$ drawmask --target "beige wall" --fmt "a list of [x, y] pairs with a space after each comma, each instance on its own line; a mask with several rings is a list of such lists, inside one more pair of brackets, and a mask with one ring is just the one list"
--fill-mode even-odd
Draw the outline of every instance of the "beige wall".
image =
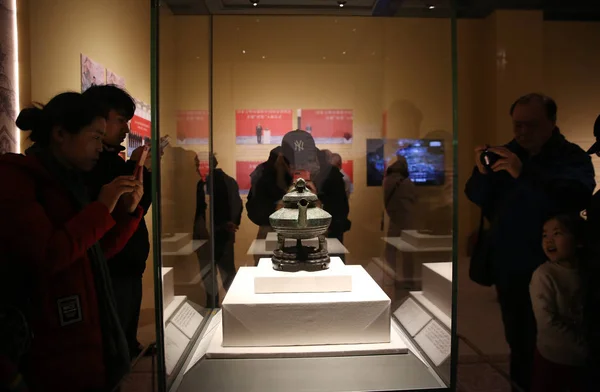
[[[366, 187], [366, 138], [381, 138], [382, 112], [387, 109], [390, 137], [422, 137], [434, 131], [450, 139], [452, 122], [451, 79], [449, 21], [432, 19], [427, 34], [423, 34], [418, 20], [406, 20], [399, 24], [394, 20], [378, 21], [366, 18], [223, 17], [215, 18], [214, 41], [213, 147], [224, 170], [235, 177], [235, 160], [265, 160], [272, 146], [235, 146], [235, 110], [256, 108], [281, 109], [314, 108], [354, 108], [354, 139], [352, 145], [331, 145], [318, 146], [338, 152], [346, 159], [354, 159], [355, 192], [351, 200], [351, 216], [353, 227], [346, 240], [351, 252], [349, 261], [365, 263], [383, 251], [382, 233], [379, 228], [382, 209], [382, 189]], [[176, 71], [173, 101], [177, 102], [177, 109], [208, 109], [208, 48], [202, 38], [208, 34], [207, 21], [200, 17], [174, 17]], [[179, 229], [185, 228], [193, 214], [196, 177], [185, 167], [172, 181], [166, 178], [162, 193], [177, 201], [170, 211], [163, 205], [163, 217], [173, 215]], [[236, 245], [236, 263], [242, 265], [253, 261], [246, 253], [256, 233], [256, 228], [244, 214]], [[422, 203], [427, 210], [444, 202], [437, 195], [449, 192], [449, 187], [422, 190]], [[170, 171], [191, 159], [180, 149], [172, 149], [165, 157], [163, 168]], [[197, 152], [207, 148], [199, 146], [182, 146], [185, 150]], [[171, 122], [166, 132], [173, 132], [175, 123]], [[168, 82], [160, 84], [171, 91]], [[183, 159], [183, 163], [175, 163], [175, 159]]]
[[[223, 169], [235, 177], [235, 160], [264, 160], [272, 146], [235, 146], [235, 110], [246, 108], [354, 108], [354, 138], [353, 145], [319, 146], [337, 151], [346, 159], [354, 159], [355, 191], [351, 205], [352, 230], [346, 237], [351, 253], [349, 261], [364, 263], [381, 252], [379, 222], [382, 205], [381, 189], [365, 187], [365, 139], [380, 136], [382, 111], [388, 110], [388, 132], [391, 137], [423, 137], [432, 131], [450, 138], [452, 130], [452, 98], [449, 20], [430, 19], [311, 18], [291, 17], [216, 17], [214, 28], [214, 46], [213, 145]], [[559, 104], [559, 121], [568, 137], [579, 139], [587, 137], [594, 118], [593, 80], [599, 57], [593, 49], [598, 42], [596, 24], [544, 22], [540, 12], [499, 11], [486, 19], [458, 21], [459, 59], [459, 188], [461, 192], [472, 167], [474, 146], [482, 143], [499, 144], [512, 137], [508, 108], [516, 97], [529, 91], [543, 91], [555, 96]], [[208, 109], [208, 45], [198, 38], [206, 36], [208, 22], [197, 17], [175, 17], [177, 28], [175, 42], [178, 62], [175, 98], [179, 109]], [[466, 238], [476, 224], [477, 212], [461, 194], [459, 201], [460, 253], [464, 255]], [[236, 246], [236, 259], [241, 266], [251, 261], [246, 253], [257, 228], [244, 215]], [[444, 203], [444, 196], [450, 196], [450, 187], [421, 189], [422, 214]], [[182, 203], [189, 206], [183, 216], [193, 214], [192, 201]], [[582, 129], [579, 134], [572, 134], [570, 128]], [[188, 150], [198, 151], [200, 147], [188, 146]], [[581, 69], [581, 62], [589, 64]]]

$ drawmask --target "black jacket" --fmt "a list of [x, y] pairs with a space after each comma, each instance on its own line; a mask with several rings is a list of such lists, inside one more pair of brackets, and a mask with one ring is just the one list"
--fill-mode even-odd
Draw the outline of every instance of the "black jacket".
[[[247, 200], [246, 207], [249, 219], [255, 224], [259, 226], [270, 226], [269, 216], [276, 211], [277, 204], [287, 192], [278, 186], [277, 179], [277, 171], [274, 165], [266, 162], [257, 167], [251, 175], [251, 188], [247, 196]], [[289, 187], [292, 183], [292, 177], [286, 174], [285, 181]]]
[[333, 238], [341, 238], [343, 233], [350, 230], [350, 221], [348, 220], [349, 210], [349, 203], [345, 188], [345, 183], [340, 169], [331, 165], [321, 163], [320, 171], [314, 180], [317, 190], [319, 200], [322, 201], [323, 209], [332, 215], [332, 221], [329, 227], [328, 237]]
[[501, 284], [515, 274], [531, 274], [545, 259], [542, 247], [542, 228], [544, 221], [554, 215], [562, 213], [577, 213], [587, 208], [595, 185], [594, 172], [590, 157], [578, 146], [567, 141], [557, 128], [550, 140], [544, 145], [539, 155], [531, 156], [514, 141], [505, 146], [520, 157], [523, 164], [521, 176], [515, 180], [505, 171], [483, 175], [475, 168], [466, 185], [465, 193], [471, 201], [484, 209], [487, 219], [491, 222], [490, 233], [490, 243], [496, 282]]
[[[107, 261], [112, 276], [142, 276], [145, 269], [150, 250], [149, 235], [147, 227], [144, 219], [142, 219], [139, 224], [138, 228], [122, 251]], [[133, 175], [136, 163], [132, 161], [125, 161], [117, 154], [125, 148], [113, 149], [106, 148], [101, 154], [96, 166], [87, 176], [87, 181], [90, 193], [94, 199], [97, 197], [102, 186], [109, 183], [119, 176], [129, 175]], [[146, 214], [151, 204], [151, 173], [144, 168], [144, 193], [140, 205]]]

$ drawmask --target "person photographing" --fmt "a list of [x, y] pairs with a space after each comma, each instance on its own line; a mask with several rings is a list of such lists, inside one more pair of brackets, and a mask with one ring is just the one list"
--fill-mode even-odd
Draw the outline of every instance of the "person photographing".
[[0, 190], [0, 268], [2, 309], [16, 309], [23, 318], [22, 327], [32, 332], [31, 343], [17, 365], [31, 391], [57, 391], [108, 390], [114, 388], [130, 369], [125, 338], [119, 322], [106, 260], [120, 251], [137, 228], [143, 214], [139, 203], [144, 193], [140, 181], [131, 175], [119, 176], [101, 187], [96, 197], [90, 197], [83, 175], [94, 168], [101, 152], [107, 117], [105, 106], [78, 93], [58, 94], [44, 106], [36, 106], [22, 110], [15, 123], [21, 130], [31, 130], [30, 139], [35, 143], [24, 154], [6, 154], [0, 158], [0, 177], [4, 183]]

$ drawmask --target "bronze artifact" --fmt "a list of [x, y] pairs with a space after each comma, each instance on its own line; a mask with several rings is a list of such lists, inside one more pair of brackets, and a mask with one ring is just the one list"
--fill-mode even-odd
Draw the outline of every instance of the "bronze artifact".
[[[318, 197], [307, 189], [305, 179], [299, 178], [294, 185], [294, 189], [283, 197], [283, 207], [270, 215], [270, 223], [277, 234], [278, 243], [272, 258], [274, 269], [287, 271], [310, 270], [322, 270], [328, 268], [330, 260], [327, 248], [327, 243], [325, 235], [331, 222], [332, 216], [318, 206]], [[302, 239], [309, 239], [318, 237], [318, 248], [302, 245]], [[285, 247], [287, 238], [296, 240], [296, 245], [291, 247]]]

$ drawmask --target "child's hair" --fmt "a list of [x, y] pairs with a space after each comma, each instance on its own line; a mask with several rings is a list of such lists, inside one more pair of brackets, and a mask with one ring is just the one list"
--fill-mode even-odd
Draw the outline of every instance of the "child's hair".
[[583, 246], [585, 238], [585, 221], [580, 215], [574, 214], [560, 214], [552, 217], [546, 220], [547, 223], [552, 220], [556, 220], [563, 228], [566, 232], [573, 236], [578, 244], [579, 245]]

